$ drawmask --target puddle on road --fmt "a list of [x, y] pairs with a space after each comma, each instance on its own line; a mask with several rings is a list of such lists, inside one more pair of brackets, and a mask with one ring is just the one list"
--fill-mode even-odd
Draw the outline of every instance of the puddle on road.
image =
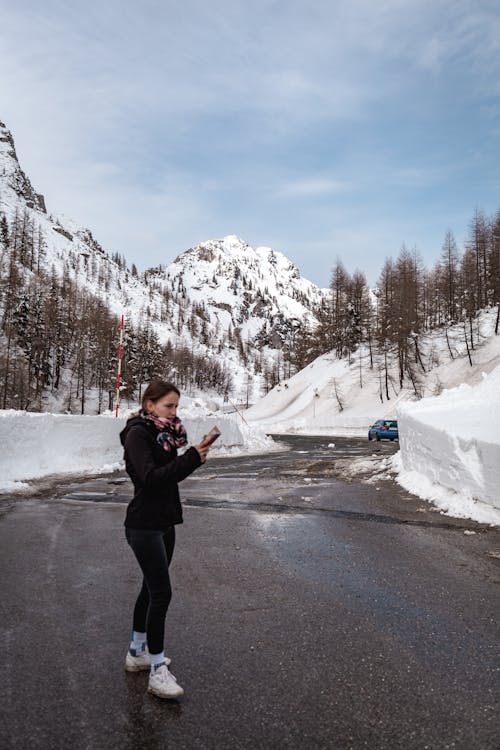
[[105, 503], [114, 503], [127, 504], [131, 500], [131, 496], [127, 496], [115, 494], [108, 494], [100, 492], [76, 492], [74, 493], [69, 493], [60, 497], [60, 500], [71, 502], [84, 502]]
[[81, 498], [90, 498], [107, 496], [106, 493], [99, 492], [85, 491], [81, 491], [83, 492], [75, 493], [71, 493], [65, 497], [70, 497], [77, 496]]
[[253, 480], [260, 475], [256, 474], [252, 475], [248, 474], [225, 474], [221, 475], [211, 475], [207, 477], [189, 477], [185, 482], [185, 486], [189, 486], [190, 483], [200, 483], [202, 484], [209, 481], [221, 481], [219, 482], [228, 481], [232, 481]]
[[[202, 500], [191, 498], [182, 503], [188, 507], [204, 507], [208, 508], [252, 511], [258, 523], [267, 524], [266, 517], [282, 523], [290, 523], [296, 519], [311, 519], [322, 515], [348, 521], [436, 529], [462, 532], [469, 527], [464, 526], [461, 519], [446, 521], [441, 521], [405, 518], [367, 512], [338, 509], [321, 506], [311, 506], [311, 502], [321, 498], [298, 496], [297, 500], [308, 504], [300, 506], [295, 504], [255, 502], [235, 499], [216, 500], [212, 499]], [[487, 533], [488, 527], [478, 527], [478, 533]]]

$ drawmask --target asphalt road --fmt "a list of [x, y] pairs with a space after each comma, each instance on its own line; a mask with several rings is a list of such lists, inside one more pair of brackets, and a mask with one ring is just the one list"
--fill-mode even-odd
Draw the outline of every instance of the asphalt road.
[[146, 694], [147, 674], [127, 674], [123, 668], [139, 574], [123, 534], [124, 505], [131, 493], [123, 475], [40, 485], [34, 497], [0, 499], [2, 694], [0, 702], [0, 744], [2, 748], [85, 750], [140, 750], [308, 748], [390, 750], [433, 749], [498, 750], [500, 739], [498, 712], [498, 634], [494, 620], [499, 610], [498, 530], [467, 521], [447, 518], [389, 481], [367, 482], [360, 459], [370, 458], [374, 466], [398, 446], [357, 440], [292, 438], [281, 452], [261, 456], [212, 460], [182, 484], [185, 524], [179, 528], [172, 570], [174, 596], [167, 620], [166, 644], [174, 673], [187, 692], [180, 701], [163, 701]]

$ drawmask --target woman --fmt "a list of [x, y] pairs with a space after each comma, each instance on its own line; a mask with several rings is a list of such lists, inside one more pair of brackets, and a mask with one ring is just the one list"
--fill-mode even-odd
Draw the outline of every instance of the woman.
[[167, 667], [171, 660], [164, 655], [164, 624], [171, 597], [169, 570], [175, 543], [175, 525], [182, 522], [182, 511], [177, 484], [205, 462], [210, 445], [202, 443], [190, 448], [181, 456], [177, 456], [177, 449], [187, 444], [186, 432], [177, 415], [180, 392], [175, 385], [158, 380], [153, 382], [145, 389], [140, 412], [129, 419], [120, 436], [123, 445], [126, 469], [134, 485], [134, 496], [127, 509], [125, 524], [127, 540], [135, 555], [143, 574], [143, 583], [134, 608], [132, 637], [125, 665], [127, 671], [150, 669], [148, 691], [163, 698], [177, 698], [185, 692]]

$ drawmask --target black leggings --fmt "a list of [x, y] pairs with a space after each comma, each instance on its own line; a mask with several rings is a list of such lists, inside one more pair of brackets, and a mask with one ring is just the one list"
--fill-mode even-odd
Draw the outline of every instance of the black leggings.
[[134, 553], [143, 573], [143, 583], [135, 605], [133, 617], [133, 629], [138, 632], [146, 632], [149, 652], [156, 655], [164, 650], [164, 632], [165, 620], [172, 593], [169, 574], [169, 567], [173, 554], [175, 543], [175, 529], [172, 525], [167, 531], [126, 529], [126, 538]]

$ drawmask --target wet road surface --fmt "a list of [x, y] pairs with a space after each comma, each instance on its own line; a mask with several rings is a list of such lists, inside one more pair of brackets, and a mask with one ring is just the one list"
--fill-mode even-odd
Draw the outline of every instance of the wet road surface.
[[283, 450], [265, 455], [213, 460], [181, 484], [185, 522], [178, 530], [172, 571], [174, 594], [167, 620], [166, 649], [172, 660], [171, 668], [187, 692], [181, 701], [162, 701], [146, 694], [147, 674], [127, 674], [123, 668], [139, 574], [123, 534], [124, 505], [131, 495], [123, 474], [40, 486], [36, 497], [0, 499], [2, 689], [0, 733], [1, 748], [143, 749], [224, 748], [441, 749], [486, 750], [498, 749], [498, 634], [494, 620], [499, 610], [498, 530], [469, 521], [445, 517], [389, 481], [377, 478], [377, 469], [398, 445], [339, 438], [282, 438]]

